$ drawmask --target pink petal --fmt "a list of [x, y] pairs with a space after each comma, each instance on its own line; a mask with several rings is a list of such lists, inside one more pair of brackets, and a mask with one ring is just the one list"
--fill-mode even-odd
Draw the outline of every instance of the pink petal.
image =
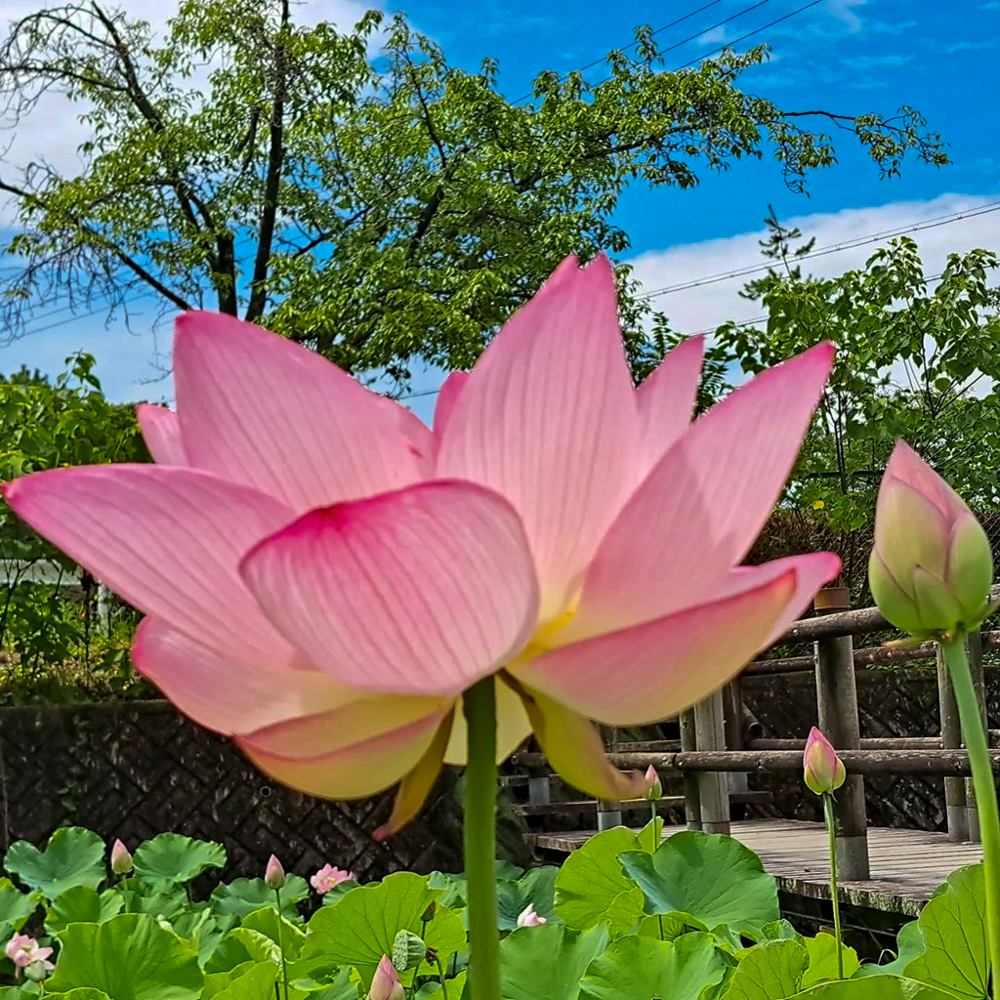
[[[520, 696], [511, 689], [498, 675], [495, 683], [497, 726], [497, 763], [507, 759], [531, 734], [531, 725], [528, 719]], [[468, 732], [460, 699], [451, 731], [451, 736], [445, 755], [445, 761], [451, 765], [465, 766], [467, 759], [467, 746]]]
[[340, 369], [311, 351], [255, 326], [220, 314], [194, 311], [177, 319], [174, 354], [177, 405], [186, 452], [192, 464], [279, 497], [298, 511], [401, 487], [421, 479], [420, 460], [413, 450], [412, 426], [393, 403], [367, 390]]
[[947, 522], [951, 522], [964, 515], [969, 513], [969, 508], [959, 496], [906, 442], [900, 440], [896, 444], [885, 471], [885, 478], [903, 482], [936, 506]]
[[712, 602], [680, 611], [663, 618], [553, 650], [510, 670], [526, 687], [542, 692], [587, 717], [612, 725], [642, 725], [673, 717], [731, 679], [762, 648], [800, 615], [817, 588], [839, 570], [839, 559], [824, 553], [746, 569], [726, 584], [730, 592]]
[[610, 264], [603, 256], [581, 271], [567, 262], [533, 299], [513, 316], [479, 360], [446, 423], [438, 456], [438, 475], [472, 479], [506, 496], [522, 516], [541, 579], [543, 619], [561, 613], [578, 584], [582, 573], [635, 478], [638, 443], [636, 403], [620, 337], [614, 279]]
[[136, 634], [132, 655], [136, 668], [163, 692], [179, 710], [205, 727], [227, 735], [250, 732], [292, 718], [330, 710], [366, 698], [365, 693], [341, 684], [325, 673], [314, 669], [297, 669], [291, 665], [265, 658], [214, 649], [197, 642], [157, 618], [147, 617], [141, 622]]
[[150, 404], [139, 404], [136, 409], [136, 415], [146, 446], [155, 462], [166, 465], [184, 466], [188, 464], [181, 438], [180, 425], [176, 414], [167, 407]]
[[315, 796], [337, 800], [358, 798], [373, 795], [395, 784], [418, 765], [434, 741], [442, 722], [452, 708], [450, 704], [419, 698], [384, 697], [374, 699], [345, 708], [286, 722], [235, 740], [241, 749], [261, 770], [288, 786]]
[[626, 504], [605, 538], [586, 576], [575, 626], [592, 634], [649, 620], [712, 598], [714, 589], [746, 554], [771, 513], [790, 472], [830, 369], [833, 354], [831, 345], [822, 344], [742, 385], [695, 423], [662, 458]]
[[319, 666], [341, 680], [373, 691], [456, 696], [521, 650], [533, 630], [537, 615], [537, 585], [521, 522], [512, 508], [500, 497], [472, 483], [433, 482], [365, 500], [311, 512], [252, 550], [241, 565], [244, 578], [273, 624]]
[[524, 703], [537, 739], [551, 766], [564, 781], [581, 791], [600, 799], [616, 801], [643, 797], [646, 789], [645, 778], [641, 771], [621, 772], [607, 760], [603, 742], [596, 728], [590, 721], [540, 692], [524, 688]]
[[255, 542], [288, 524], [294, 514], [278, 500], [198, 470], [157, 465], [106, 465], [52, 470], [22, 478], [5, 487], [6, 499], [22, 519], [128, 602], [217, 650], [251, 651], [255, 659], [285, 663], [293, 657], [293, 649], [268, 622], [238, 575], [238, 561]]
[[642, 470], [643, 475], [659, 460], [690, 425], [694, 411], [704, 352], [704, 337], [696, 336], [684, 340], [670, 351], [655, 371], [639, 385], [636, 395], [640, 424], [640, 448], [643, 458]]
[[460, 394], [470, 378], [469, 373], [462, 371], [456, 371], [449, 374], [439, 389], [434, 412], [433, 429], [434, 447], [436, 452], [440, 445], [440, 441]]

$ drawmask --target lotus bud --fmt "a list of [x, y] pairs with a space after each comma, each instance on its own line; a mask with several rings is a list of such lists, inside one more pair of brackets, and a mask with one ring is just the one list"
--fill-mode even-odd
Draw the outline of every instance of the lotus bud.
[[282, 865], [278, 859], [272, 854], [269, 859], [266, 866], [264, 878], [265, 884], [273, 890], [279, 890], [285, 886], [286, 882], [286, 875]]
[[658, 801], [662, 796], [662, 785], [658, 773], [653, 765], [649, 765], [645, 773], [644, 777], [647, 789], [646, 798], [651, 801]]
[[388, 956], [383, 955], [374, 975], [367, 1000], [404, 1000], [405, 994], [396, 969]]
[[546, 919], [538, 914], [535, 910], [533, 904], [529, 904], [521, 913], [517, 919], [517, 927], [528, 927], [537, 926], [547, 923]]
[[120, 876], [130, 873], [133, 869], [133, 860], [132, 856], [120, 839], [116, 839], [112, 847], [110, 857], [111, 869], [113, 873]]
[[406, 929], [402, 929], [397, 934], [393, 943], [392, 963], [397, 972], [404, 972], [421, 964], [427, 957], [427, 947], [424, 941], [416, 934]]
[[803, 760], [804, 766], [804, 779], [808, 788], [817, 795], [831, 794], [842, 786], [846, 778], [846, 770], [831, 744], [817, 728], [813, 726], [806, 744]]
[[875, 529], [875, 542], [869, 565], [870, 592], [883, 615], [899, 629], [919, 638], [936, 638], [975, 628], [988, 615], [993, 566], [991, 547], [983, 529], [962, 499], [904, 442], [898, 443], [890, 459], [879, 492]]

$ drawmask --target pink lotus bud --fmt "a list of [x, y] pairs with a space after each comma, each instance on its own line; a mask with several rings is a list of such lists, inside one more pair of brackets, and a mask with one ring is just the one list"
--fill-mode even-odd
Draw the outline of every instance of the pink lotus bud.
[[662, 796], [662, 785], [658, 773], [653, 765], [649, 765], [645, 773], [644, 778], [647, 790], [646, 794], [646, 798], [651, 801], [658, 801]]
[[274, 890], [278, 890], [284, 887], [286, 883], [286, 875], [282, 865], [278, 859], [272, 854], [269, 859], [266, 866], [264, 878], [265, 884], [270, 888]]
[[5, 946], [5, 953], [18, 969], [24, 969], [36, 962], [41, 963], [49, 972], [55, 967], [48, 960], [53, 948], [39, 948], [37, 940], [26, 935], [15, 933]]
[[993, 572], [992, 554], [986, 533], [961, 498], [904, 442], [898, 442], [889, 462], [879, 492], [875, 529], [875, 542], [868, 569], [872, 595], [882, 614], [896, 627], [914, 636], [929, 638], [976, 627], [989, 612], [988, 602]]
[[374, 975], [369, 993], [369, 1000], [404, 1000], [405, 994], [396, 969], [388, 955], [383, 955]]
[[133, 860], [132, 856], [120, 839], [116, 839], [112, 847], [110, 860], [112, 872], [117, 875], [123, 875], [133, 871]]
[[547, 922], [545, 918], [537, 914], [532, 903], [529, 904], [517, 918], [517, 927], [527, 927], [543, 925]]
[[311, 886], [321, 895], [327, 893], [343, 882], [358, 880], [353, 872], [340, 869], [327, 863], [310, 878]]
[[846, 770], [833, 747], [819, 729], [812, 727], [803, 756], [805, 782], [808, 788], [817, 795], [831, 794], [837, 789], [841, 787], [846, 779]]

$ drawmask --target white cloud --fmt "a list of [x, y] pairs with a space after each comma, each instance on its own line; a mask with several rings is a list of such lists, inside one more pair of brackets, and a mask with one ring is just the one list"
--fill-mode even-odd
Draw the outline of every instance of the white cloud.
[[[945, 194], [929, 201], [905, 202], [783, 219], [782, 223], [789, 228], [797, 226], [805, 239], [815, 237], [817, 249], [857, 240], [870, 234], [883, 233], [955, 213], [970, 211], [997, 200], [997, 196]], [[641, 254], [631, 260], [635, 276], [647, 292], [766, 263], [757, 242], [767, 234], [764, 229], [696, 243], [673, 246], [660, 252]], [[669, 316], [675, 329], [688, 333], [709, 330], [730, 319], [746, 321], [762, 314], [761, 304], [739, 298], [738, 292], [752, 275], [711, 282], [656, 297], [653, 303]], [[909, 234], [918, 242], [928, 276], [940, 271], [948, 253], [980, 247], [1000, 251], [996, 212], [964, 219]], [[888, 238], [802, 261], [804, 270], [819, 276], [832, 276], [861, 265], [879, 246], [888, 243]]]

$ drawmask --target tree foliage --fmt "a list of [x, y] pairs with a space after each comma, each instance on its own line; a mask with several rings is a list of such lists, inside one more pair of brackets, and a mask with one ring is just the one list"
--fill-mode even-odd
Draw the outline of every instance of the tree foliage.
[[[613, 220], [618, 198], [629, 183], [692, 188], [705, 170], [724, 170], [745, 157], [772, 157], [790, 188], [802, 190], [809, 171], [835, 163], [834, 143], [823, 127], [851, 132], [884, 174], [896, 173], [908, 152], [933, 165], [947, 162], [939, 139], [909, 107], [892, 117], [790, 111], [738, 89], [742, 73], [767, 59], [766, 46], [705, 61], [697, 68], [669, 71], [650, 27], [637, 29], [632, 49], [608, 54], [606, 80], [590, 84], [580, 74], [539, 73], [530, 100], [514, 105], [497, 91], [497, 62], [487, 58], [477, 73], [451, 67], [437, 43], [413, 30], [402, 15], [367, 14], [351, 32], [297, 22], [287, 0], [183, 0], [162, 40], [144, 24], [95, 0], [80, 0], [28, 15], [16, 23], [0, 53], [0, 87], [9, 121], [32, 115], [40, 94], [64, 92], [80, 106], [89, 134], [75, 175], [37, 161], [0, 180], [0, 188], [14, 196], [23, 230], [5, 248], [25, 265], [7, 285], [2, 317], [11, 336], [21, 333], [34, 311], [66, 298], [75, 306], [127, 312], [136, 300], [153, 294], [163, 312], [203, 306], [262, 322], [357, 372], [383, 368], [403, 380], [415, 359], [455, 368], [471, 365], [488, 337], [568, 252], [624, 254], [630, 239]], [[649, 309], [624, 271], [622, 281], [624, 318], [639, 375], [657, 355], [644, 333]]]

